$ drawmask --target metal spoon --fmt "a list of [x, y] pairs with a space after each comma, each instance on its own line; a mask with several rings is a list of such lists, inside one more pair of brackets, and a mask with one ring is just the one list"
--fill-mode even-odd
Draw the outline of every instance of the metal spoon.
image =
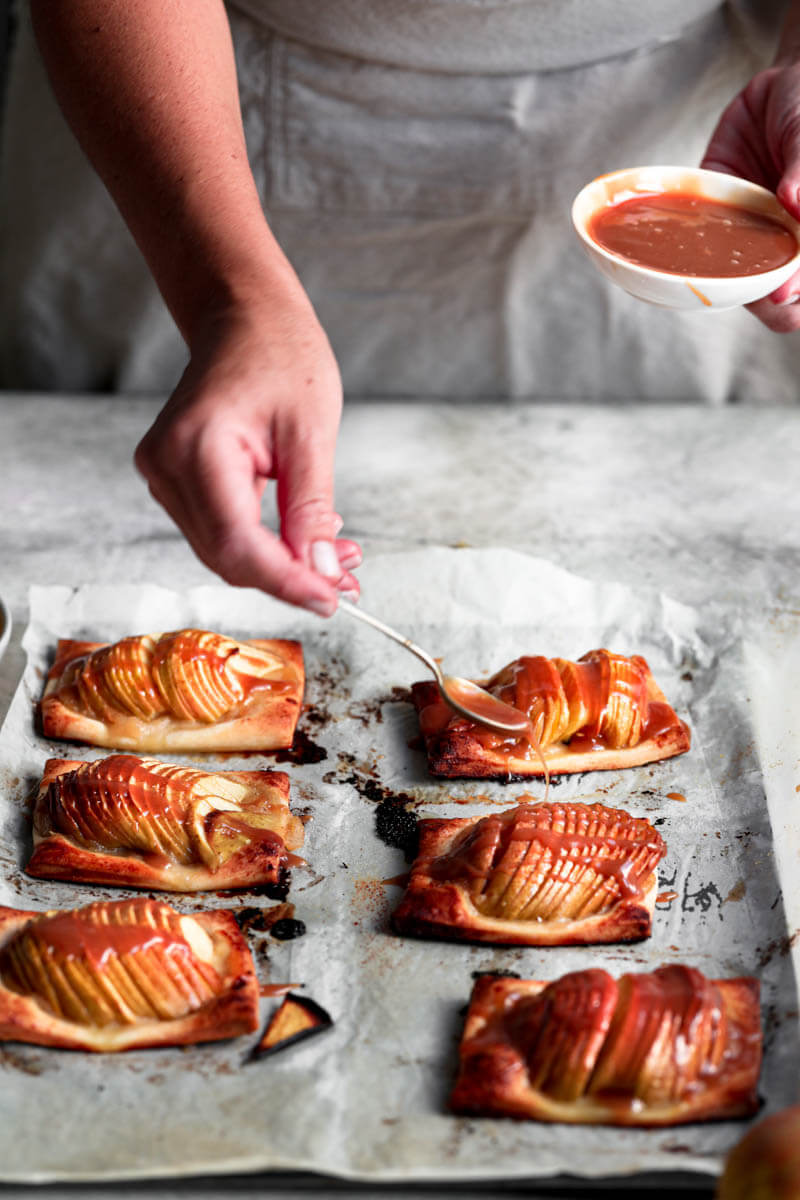
[[433, 673], [442, 696], [451, 707], [463, 716], [499, 732], [522, 734], [530, 731], [529, 718], [523, 713], [498, 699], [471, 681], [463, 678], [444, 675], [437, 661], [428, 653], [402, 634], [344, 599], [339, 599], [339, 609], [371, 626], [403, 646], [421, 660]]

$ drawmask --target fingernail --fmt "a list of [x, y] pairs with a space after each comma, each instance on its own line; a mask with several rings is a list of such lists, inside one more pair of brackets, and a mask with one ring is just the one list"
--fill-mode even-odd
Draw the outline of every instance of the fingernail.
[[310, 548], [310, 557], [313, 568], [323, 577], [335, 580], [340, 577], [342, 570], [333, 543], [328, 541], [315, 541]]
[[352, 603], [356, 603], [360, 597], [360, 591], [353, 589], [343, 590], [338, 593], [340, 597], [349, 601]]
[[337, 606], [336, 601], [329, 601], [314, 597], [308, 599], [304, 602], [304, 606], [322, 617], [331, 617], [335, 611]]
[[359, 566], [362, 562], [362, 555], [359, 553], [353, 553], [345, 557], [339, 558], [339, 564], [342, 569], [347, 571]]

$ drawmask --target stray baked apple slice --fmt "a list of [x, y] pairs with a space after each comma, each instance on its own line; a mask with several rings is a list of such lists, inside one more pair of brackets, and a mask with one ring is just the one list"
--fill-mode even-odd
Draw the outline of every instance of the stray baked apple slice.
[[688, 726], [677, 716], [653, 678], [646, 660], [638, 655], [628, 657], [602, 649], [587, 652], [579, 661], [526, 656], [513, 661], [480, 686], [529, 717], [529, 731], [522, 736], [494, 732], [452, 711], [433, 682], [425, 681], [412, 685], [412, 699], [417, 708], [431, 772], [437, 776], [502, 778], [616, 769], [653, 762], [685, 752], [691, 744]]
[[64, 759], [48, 759], [33, 812], [33, 854], [25, 870], [36, 877], [187, 892], [279, 883], [291, 862], [300, 862], [289, 853], [303, 845], [304, 824], [288, 809], [289, 780], [285, 772], [257, 771], [209, 772], [120, 753], [92, 762]]
[[274, 1012], [253, 1052], [256, 1057], [264, 1057], [289, 1047], [327, 1030], [333, 1026], [333, 1021], [328, 1012], [311, 998], [289, 993]]
[[762, 1047], [758, 980], [749, 977], [711, 980], [687, 965], [668, 965], [649, 973], [623, 975], [619, 981], [598, 967], [570, 973], [551, 983], [489, 976], [481, 977], [474, 986], [460, 1049], [460, 1069], [450, 1105], [458, 1113], [526, 1118], [552, 1122], [655, 1126], [751, 1115], [758, 1108], [757, 1087]]
[[250, 953], [231, 913], [219, 911], [182, 915], [163, 902], [145, 898], [114, 902], [98, 902], [79, 909], [40, 913], [0, 907], [0, 1039], [95, 1051], [116, 1051], [144, 1046], [185, 1044], [233, 1037], [257, 1029], [259, 989]]
[[304, 676], [302, 652], [298, 642], [278, 639], [257, 639], [244, 642], [204, 630], [186, 629], [168, 633], [128, 637], [111, 644], [61, 639], [58, 644], [55, 663], [49, 673], [40, 707], [43, 729], [47, 737], [71, 739], [105, 747], [154, 751], [204, 750], [209, 751], [268, 750], [291, 746], [302, 699]]
[[396, 932], [421, 936], [511, 944], [546, 945], [630, 941], [650, 936], [657, 884], [657, 867], [667, 850], [662, 836], [647, 820], [600, 804], [562, 803], [522, 803], [511, 809], [481, 817], [419, 820], [420, 851], [412, 866], [406, 891], [391, 921]]

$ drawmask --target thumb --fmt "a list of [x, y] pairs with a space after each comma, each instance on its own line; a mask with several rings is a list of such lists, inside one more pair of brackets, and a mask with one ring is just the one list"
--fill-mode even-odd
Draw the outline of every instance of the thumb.
[[783, 172], [776, 188], [777, 198], [790, 215], [796, 220], [800, 220], [800, 128], [786, 138], [783, 157], [784, 165]]

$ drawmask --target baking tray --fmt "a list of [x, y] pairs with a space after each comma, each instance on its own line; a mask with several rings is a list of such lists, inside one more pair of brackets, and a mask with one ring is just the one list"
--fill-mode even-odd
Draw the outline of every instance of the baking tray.
[[[597, 645], [645, 655], [668, 697], [693, 728], [693, 748], [686, 756], [635, 770], [569, 777], [553, 793], [560, 799], [603, 801], [655, 820], [667, 842], [653, 937], [634, 946], [536, 949], [472, 946], [398, 938], [389, 929], [389, 914], [402, 893], [394, 881], [408, 868], [402, 846], [414, 815], [464, 815], [512, 805], [525, 793], [541, 799], [543, 784], [431, 781], [415, 742], [416, 722], [406, 689], [420, 672], [399, 648], [341, 615], [327, 623], [250, 592], [208, 587], [181, 594], [156, 588], [33, 588], [24, 642], [29, 662], [0, 737], [0, 902], [42, 910], [127, 892], [29, 879], [22, 870], [30, 842], [28, 802], [45, 758], [64, 750], [35, 733], [35, 705], [57, 636], [104, 638], [197, 624], [241, 636], [299, 636], [304, 644], [309, 682], [295, 750], [289, 756], [182, 756], [221, 769], [274, 763], [291, 774], [293, 807], [307, 815], [306, 870], [295, 870], [288, 898], [307, 935], [284, 944], [257, 930], [250, 934], [261, 981], [298, 983], [336, 1019], [333, 1031], [270, 1059], [251, 1061], [252, 1037], [206, 1046], [96, 1056], [9, 1043], [0, 1048], [0, 1178], [9, 1181], [94, 1180], [266, 1170], [316, 1171], [350, 1180], [387, 1181], [545, 1178], [568, 1172], [588, 1180], [676, 1170], [714, 1174], [745, 1123], [723, 1122], [655, 1130], [573, 1127], [454, 1116], [447, 1109], [464, 1009], [475, 973], [503, 969], [542, 979], [594, 964], [616, 973], [685, 960], [712, 976], [758, 974], [762, 982], [765, 1058], [760, 1087], [769, 1110], [797, 1099], [798, 1030], [792, 920], [798, 910], [795, 882], [783, 898], [764, 784], [783, 793], [790, 748], [767, 744], [775, 726], [764, 698], [770, 656], [723, 613], [690, 611], [655, 593], [582, 580], [554, 566], [508, 551], [424, 551], [375, 561], [363, 573], [364, 605], [444, 657], [448, 671], [481, 677], [523, 652], [574, 657]], [[186, 912], [209, 906], [257, 909], [280, 901], [249, 892], [174, 900]], [[776, 630], [772, 652], [783, 652], [790, 630]], [[97, 750], [69, 747], [76, 757], [95, 758]], [[278, 1001], [264, 1000], [264, 1019]]]

